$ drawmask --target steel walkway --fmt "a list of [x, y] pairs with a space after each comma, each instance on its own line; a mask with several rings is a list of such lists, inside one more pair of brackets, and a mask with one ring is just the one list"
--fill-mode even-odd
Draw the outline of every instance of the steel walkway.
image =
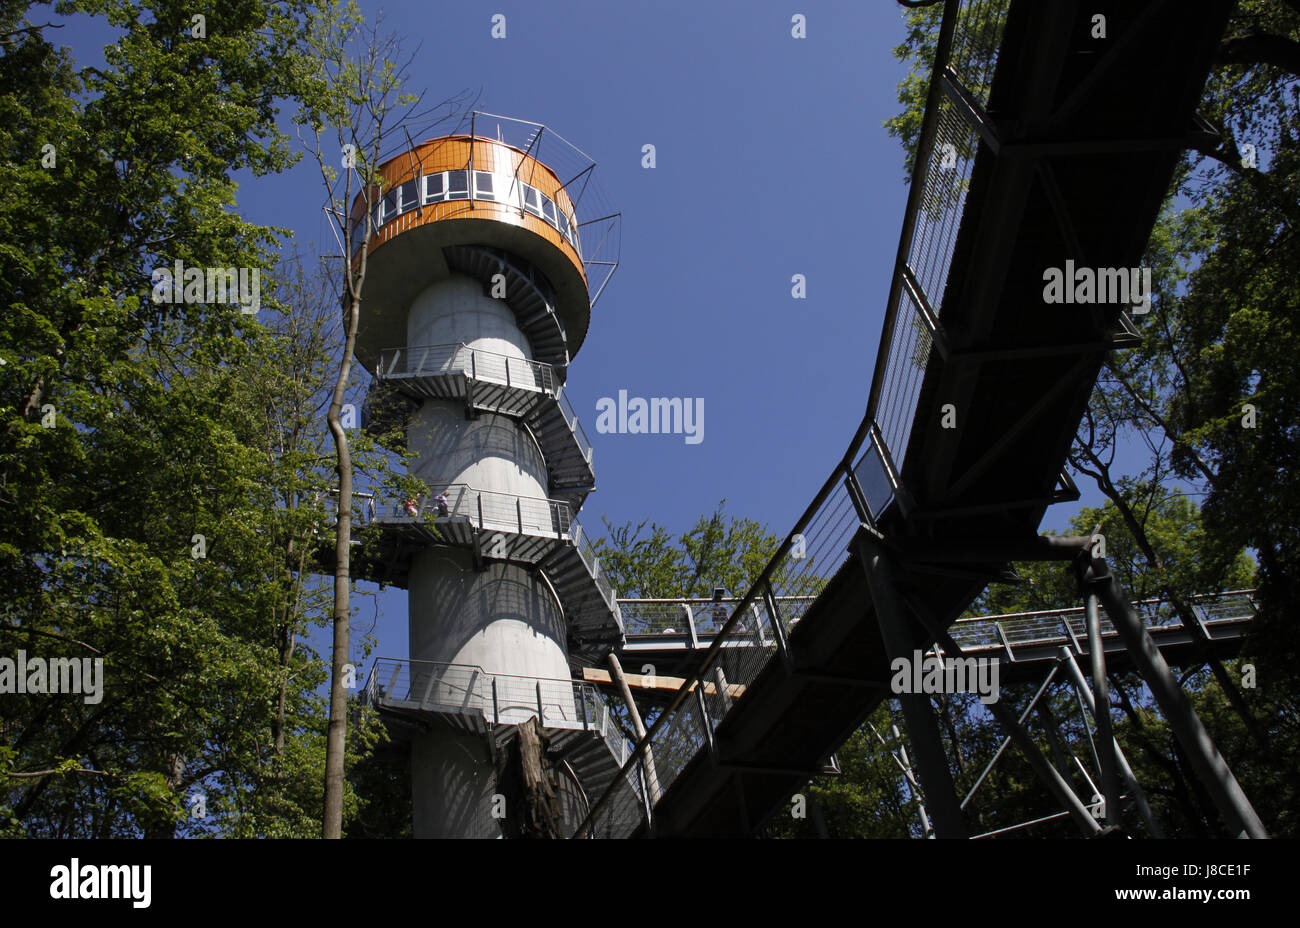
[[[619, 598], [618, 602], [625, 625], [625, 641], [617, 653], [630, 667], [651, 667], [658, 676], [681, 676], [691, 671], [700, 655], [720, 639], [724, 672], [730, 651], [743, 652], [754, 647], [775, 652], [776, 643], [756, 607], [751, 603], [750, 618], [726, 635], [718, 635], [739, 600]], [[1000, 678], [1008, 683], [1037, 678], [1039, 665], [1057, 661], [1060, 647], [1069, 647], [1084, 658], [1090, 655], [1083, 606], [1070, 608], [957, 619], [948, 631], [969, 658], [995, 657], [1003, 661]], [[1170, 602], [1159, 598], [1134, 603], [1155, 643], [1171, 666], [1181, 666], [1201, 660], [1206, 652], [1222, 658], [1235, 656], [1249, 625], [1258, 613], [1254, 590], [1240, 590], [1189, 597], [1202, 629], [1199, 635], [1184, 627]], [[1102, 618], [1101, 633], [1109, 667], [1127, 669], [1126, 647], [1108, 618]], [[777, 607], [790, 614], [789, 627], [797, 625], [799, 613], [813, 602], [813, 597], [781, 597]], [[932, 648], [926, 654], [944, 656]], [[726, 617], [718, 620], [719, 606]]]

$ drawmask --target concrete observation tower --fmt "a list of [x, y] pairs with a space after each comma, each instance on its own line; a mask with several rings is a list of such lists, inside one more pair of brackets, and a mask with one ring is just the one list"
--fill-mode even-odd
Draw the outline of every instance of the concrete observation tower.
[[[569, 363], [585, 339], [593, 306], [617, 265], [619, 216], [595, 184], [593, 161], [543, 125], [475, 112], [468, 132], [424, 141], [381, 165], [383, 195], [373, 197], [373, 227], [355, 355], [374, 378], [363, 415], [367, 428], [405, 428], [412, 470], [432, 491], [424, 500], [385, 501], [362, 534], [352, 576], [400, 585], [409, 590], [409, 660], [377, 660], [364, 694], [410, 756], [416, 837], [497, 836], [508, 830], [508, 759], [520, 724], [537, 717], [544, 731], [560, 816], [569, 830], [583, 818], [589, 796], [609, 785], [626, 755], [626, 745], [598, 694], [573, 679], [575, 668], [599, 662], [624, 636], [616, 597], [575, 517], [594, 485], [591, 446], [564, 392]], [[364, 221], [365, 201], [358, 197], [351, 220]]]

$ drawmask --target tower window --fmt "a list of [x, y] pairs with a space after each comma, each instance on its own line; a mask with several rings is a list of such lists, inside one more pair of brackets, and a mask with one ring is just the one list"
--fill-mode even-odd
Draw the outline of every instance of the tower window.
[[425, 204], [441, 201], [445, 199], [445, 173], [437, 173], [423, 177], [423, 200]]
[[557, 226], [556, 210], [554, 202], [543, 195], [542, 200], [543, 215], [547, 222], [553, 226]]
[[448, 190], [447, 199], [451, 200], [462, 199], [468, 199], [468, 172], [464, 170], [448, 172]]
[[529, 185], [524, 185], [524, 208], [529, 212], [540, 217], [542, 215], [541, 208], [541, 196], [538, 190]]
[[385, 194], [381, 202], [380, 217], [379, 225], [381, 225], [396, 217], [398, 213], [397, 204], [398, 191], [394, 189]]
[[417, 191], [417, 181], [411, 180], [400, 185], [398, 189], [399, 197], [399, 213], [405, 213], [414, 209], [418, 206]]
[[496, 200], [493, 188], [493, 179], [492, 174], [482, 171], [475, 171], [475, 196], [487, 200]]

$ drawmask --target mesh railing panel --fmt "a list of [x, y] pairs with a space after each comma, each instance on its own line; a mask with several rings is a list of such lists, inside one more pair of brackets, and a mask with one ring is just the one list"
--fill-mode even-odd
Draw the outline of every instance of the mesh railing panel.
[[616, 591], [610, 583], [601, 569], [599, 561], [589, 540], [578, 523], [574, 522], [572, 526], [572, 539], [578, 553], [598, 587], [603, 598], [612, 611], [617, 611]]
[[792, 545], [778, 561], [771, 575], [771, 590], [777, 601], [777, 609], [783, 628], [788, 631], [796, 618], [802, 614], [806, 604], [792, 609], [786, 597], [816, 597], [849, 557], [849, 545], [860, 523], [859, 516], [846, 487], [839, 483], [813, 515], [801, 533], [802, 544]]
[[930, 334], [923, 324], [917, 306], [904, 288], [901, 292], [898, 314], [891, 337], [883, 377], [883, 384], [876, 416], [882, 439], [900, 470], [917, 405], [932, 342]]
[[554, 394], [556, 380], [553, 368], [550, 364], [467, 346], [461, 344], [418, 346], [382, 350], [377, 369], [380, 379], [405, 376], [434, 376], [442, 374], [463, 373], [477, 380]]
[[1194, 602], [1202, 611], [1203, 621], [1208, 623], [1232, 620], [1254, 616], [1258, 612], [1254, 597], [1254, 590], [1249, 591], [1234, 591], [1212, 596], [1195, 598]]
[[398, 502], [384, 507], [383, 514], [385, 519], [401, 521], [420, 521], [425, 518], [452, 517], [465, 518], [480, 529], [562, 537], [575, 528], [569, 505], [566, 501], [529, 497], [478, 489], [462, 484], [439, 488], [446, 496], [446, 514], [440, 511], [436, 498], [436, 492], [417, 500]]
[[1002, 42], [1002, 36], [1010, 0], [963, 0], [959, 9], [959, 19], [949, 60], [949, 66], [980, 104], [987, 106], [996, 65]]
[[[376, 661], [365, 689], [366, 699], [371, 702], [382, 700], [434, 711], [481, 711], [488, 721], [501, 724], [517, 724], [529, 718], [539, 717], [544, 726], [601, 730], [601, 718], [608, 710], [592, 685], [565, 678], [553, 678], [485, 672], [480, 666], [416, 660], [381, 659]], [[628, 750], [620, 733], [611, 725], [605, 740], [625, 761]]]
[[742, 620], [747, 628], [751, 629], [755, 647], [729, 650], [720, 662], [724, 667], [724, 672], [728, 683], [748, 688], [776, 653], [775, 639], [771, 617], [764, 603], [755, 601], [746, 610], [746, 615]]
[[[1045, 610], [1041, 612], [1011, 614], [958, 620], [951, 629], [953, 640], [963, 647], [1000, 646], [1002, 641], [997, 630], [999, 624], [1010, 645], [1066, 643], [1070, 640], [1064, 628], [1066, 623], [1080, 641], [1087, 640], [1086, 615], [1083, 607], [1068, 609]], [[1223, 593], [1192, 597], [1193, 606], [1202, 610], [1203, 620], [1209, 624], [1215, 621], [1232, 621], [1253, 616], [1255, 612], [1249, 591], [1231, 591]], [[1178, 626], [1182, 622], [1172, 604], [1164, 599], [1144, 601], [1132, 604], [1147, 628]], [[1100, 626], [1103, 637], [1116, 634], [1115, 628], [1103, 607], [1100, 614]]]
[[556, 393], [562, 416], [573, 433], [586, 461], [590, 464], [593, 456], [593, 449], [584, 429], [562, 386]]
[[626, 779], [629, 788], [616, 789], [596, 813], [589, 827], [589, 836], [595, 838], [624, 838], [632, 834], [644, 821], [644, 806], [641, 768], [639, 764], [634, 766], [631, 773]]
[[695, 700], [689, 696], [670, 717], [653, 742], [653, 758], [661, 794], [666, 793], [681, 772], [705, 742], [705, 738]]
[[941, 316], [941, 303], [959, 227], [961, 222], [979, 140], [978, 134], [950, 100], [945, 96], [940, 103], [935, 139], [930, 160], [926, 166], [923, 191], [909, 248], [908, 265], [936, 314]]
[[661, 634], [665, 632], [684, 633], [688, 627], [685, 610], [682, 603], [670, 602], [642, 602], [624, 599], [619, 601], [624, 620], [625, 633], [629, 635], [644, 635]]
[[[920, 150], [928, 155], [917, 167], [921, 192], [914, 208], [911, 236], [907, 244], [906, 265], [937, 318], [941, 318], [944, 293], [979, 146], [979, 135], [952, 100], [943, 94], [939, 100], [932, 136], [921, 140]], [[896, 467], [901, 473], [932, 343], [931, 335], [909, 290], [899, 280], [897, 304], [890, 307], [894, 320], [873, 416]], [[961, 5], [948, 65], [981, 105], [987, 102], [1009, 0], [969, 0]]]
[[[735, 598], [728, 598], [717, 601], [708, 598], [646, 599], [625, 598], [618, 601], [624, 620], [626, 635], [688, 634], [692, 622], [697, 636], [708, 637], [716, 635], [726, 623], [740, 600]], [[729, 636], [728, 639], [753, 639], [762, 622], [747, 610], [745, 614]], [[815, 597], [778, 597], [779, 607], [783, 614], [802, 615], [803, 610]]]

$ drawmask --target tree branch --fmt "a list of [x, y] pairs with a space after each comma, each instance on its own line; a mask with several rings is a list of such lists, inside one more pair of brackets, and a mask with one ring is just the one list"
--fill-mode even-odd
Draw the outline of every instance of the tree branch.
[[1247, 35], [1225, 40], [1216, 52], [1216, 64], [1266, 64], [1279, 68], [1295, 76], [1300, 76], [1300, 44], [1282, 36], [1263, 33], [1251, 33]]

